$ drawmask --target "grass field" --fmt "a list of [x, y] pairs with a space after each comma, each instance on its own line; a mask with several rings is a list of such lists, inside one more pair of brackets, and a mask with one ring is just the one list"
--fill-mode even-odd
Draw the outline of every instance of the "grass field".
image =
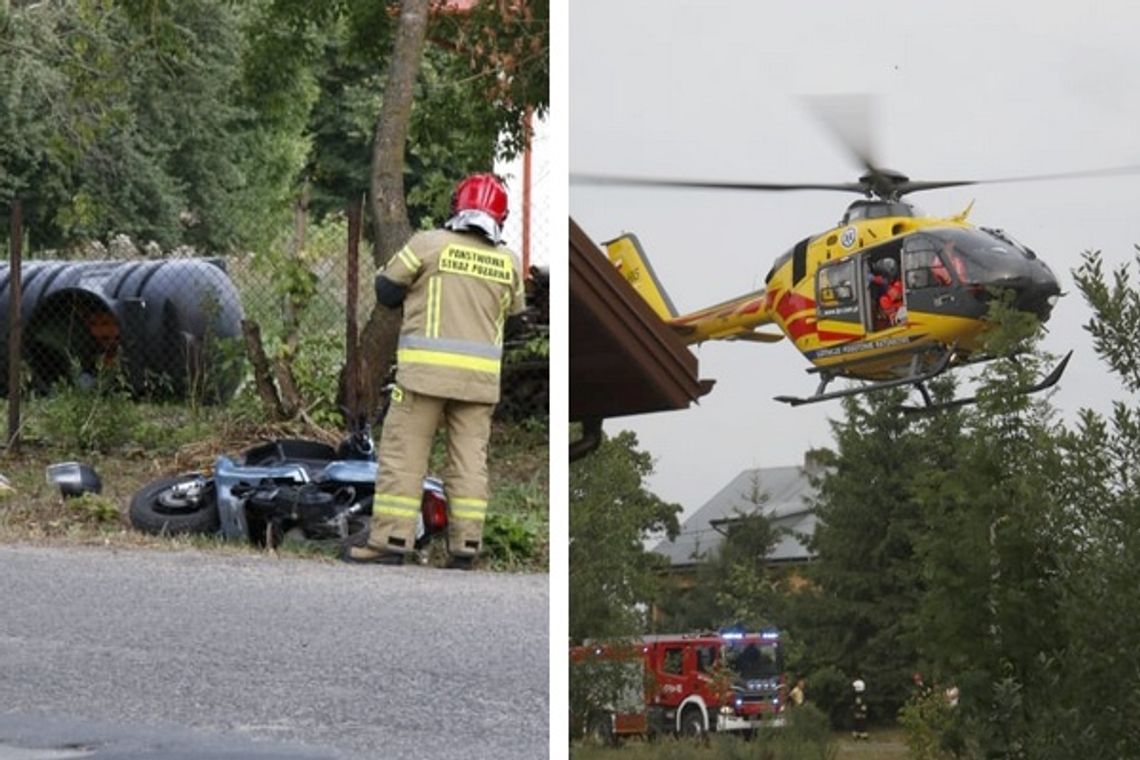
[[[114, 406], [89, 410], [93, 419], [106, 414], [102, 424], [130, 428], [126, 441], [93, 449], [83, 447], [64, 432], [66, 425], [83, 426], [84, 414], [72, 415], [75, 409], [29, 404], [23, 442], [17, 451], [0, 450], [0, 474], [7, 478], [13, 490], [0, 496], [0, 541], [123, 546], [192, 546], [219, 551], [257, 551], [252, 547], [211, 537], [162, 537], [145, 535], [131, 528], [126, 516], [130, 498], [142, 485], [162, 476], [208, 467], [219, 454], [235, 455], [254, 444], [276, 437], [311, 437], [335, 444], [342, 433], [305, 424], [270, 425], [250, 421], [255, 415], [241, 414], [232, 409], [191, 409], [181, 406], [138, 403], [130, 407]], [[492, 495], [486, 540], [487, 555], [480, 562], [480, 569], [546, 571], [548, 558], [548, 445], [545, 427], [532, 424], [511, 425], [495, 423], [490, 448]], [[47, 464], [77, 460], [93, 466], [103, 482], [100, 496], [66, 500], [44, 479]], [[283, 551], [321, 557], [332, 553], [313, 552], [312, 547], [285, 545]], [[6, 421], [6, 404], [0, 404], [0, 413]], [[433, 460], [438, 465], [441, 449]]]
[[836, 743], [837, 749], [836, 760], [869, 760], [873, 758], [885, 760], [903, 760], [910, 756], [901, 730], [891, 729], [870, 732], [870, 739], [863, 741], [854, 741], [848, 733], [836, 734]]
[[570, 760], [805, 760], [809, 758], [821, 760], [904, 760], [910, 756], [902, 732], [896, 728], [871, 732], [869, 740], [855, 741], [847, 732], [836, 732], [832, 734], [830, 743], [825, 747], [818, 746], [790, 748], [761, 739], [747, 741], [729, 736], [718, 736], [707, 742], [673, 739], [649, 741], [634, 739], [626, 740], [616, 747], [601, 747], [584, 743], [571, 746]]

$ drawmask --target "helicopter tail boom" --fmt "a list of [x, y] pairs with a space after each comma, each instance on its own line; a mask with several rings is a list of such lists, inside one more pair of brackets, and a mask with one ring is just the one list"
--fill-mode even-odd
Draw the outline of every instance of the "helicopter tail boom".
[[608, 257], [615, 267], [653, 310], [687, 344], [698, 343], [708, 340], [743, 340], [768, 343], [780, 341], [784, 336], [779, 333], [764, 333], [756, 331], [756, 327], [773, 321], [764, 290], [756, 292], [688, 314], [680, 315], [662, 286], [636, 236], [630, 232], [605, 243]]

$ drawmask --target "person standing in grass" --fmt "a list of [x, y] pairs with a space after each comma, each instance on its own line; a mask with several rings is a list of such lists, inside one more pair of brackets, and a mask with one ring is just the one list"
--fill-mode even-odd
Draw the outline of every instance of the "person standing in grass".
[[805, 699], [805, 682], [802, 678], [797, 680], [789, 695], [789, 703], [792, 708], [803, 706]]
[[854, 726], [853, 737], [856, 740], [868, 740], [867, 726], [868, 708], [865, 696], [866, 684], [861, 678], [857, 678], [852, 684], [854, 693], [853, 710], [853, 722]]

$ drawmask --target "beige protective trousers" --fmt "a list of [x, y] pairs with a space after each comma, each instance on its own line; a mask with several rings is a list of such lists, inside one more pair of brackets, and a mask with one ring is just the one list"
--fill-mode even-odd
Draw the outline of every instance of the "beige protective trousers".
[[449, 505], [448, 552], [455, 556], [471, 557], [479, 554], [488, 501], [487, 450], [494, 405], [462, 401], [421, 394], [398, 387], [392, 391], [391, 403], [385, 418], [378, 453], [378, 471], [369, 544], [382, 551], [408, 552], [413, 549], [422, 495], [422, 481], [427, 471], [435, 432], [443, 425], [446, 437], [446, 464], [442, 474]]

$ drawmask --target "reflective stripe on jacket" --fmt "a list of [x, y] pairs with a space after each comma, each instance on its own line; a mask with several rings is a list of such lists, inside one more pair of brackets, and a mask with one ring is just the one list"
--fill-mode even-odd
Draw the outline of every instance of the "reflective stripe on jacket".
[[496, 403], [499, 399], [499, 378], [502, 355], [503, 329], [507, 315], [520, 313], [525, 306], [523, 281], [515, 255], [506, 248], [492, 246], [479, 235], [439, 230], [415, 234], [388, 262], [381, 276], [407, 288], [398, 354], [397, 383], [419, 393], [480, 403]]

